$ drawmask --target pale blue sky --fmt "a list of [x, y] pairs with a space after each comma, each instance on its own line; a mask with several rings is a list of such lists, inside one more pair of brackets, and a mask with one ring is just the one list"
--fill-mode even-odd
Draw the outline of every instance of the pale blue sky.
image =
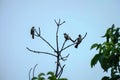
[[41, 27], [42, 35], [43, 36], [54, 46], [55, 46], [55, 36], [56, 26], [54, 22], [54, 19], [59, 19], [59, 18], [64, 21], [65, 19], [66, 23], [61, 26], [59, 33], [59, 37], [60, 41], [58, 42], [62, 43], [64, 39], [63, 34], [64, 32], [68, 33], [71, 37], [75, 38], [80, 34], [84, 35], [86, 31], [88, 34], [84, 41], [81, 43], [78, 49], [76, 49], [73, 47], [65, 51], [64, 50], [63, 56], [70, 52], [70, 55], [67, 61], [65, 62], [66, 66], [64, 70], [63, 77], [67, 77], [70, 80], [99, 80], [105, 75], [106, 75], [100, 67], [99, 64], [93, 68], [90, 67], [90, 61], [95, 54], [96, 53], [95, 49], [90, 51], [90, 47], [94, 42], [100, 43], [104, 41], [105, 40], [100, 37], [104, 34], [106, 29], [112, 25], [114, 23], [118, 28], [120, 25], [120, 1], [118, 0], [0, 0], [0, 80], [28, 80], [28, 72], [31, 67], [34, 67], [35, 64], [38, 64], [35, 74], [37, 75], [40, 71], [41, 72], [55, 71], [55, 63], [54, 65], [55, 58], [52, 57], [48, 55], [39, 54], [35, 54], [30, 52], [25, 48], [28, 47], [32, 49], [43, 51], [51, 51], [51, 49], [38, 38], [34, 38], [36, 39], [32, 41], [29, 31], [32, 26], [35, 26], [36, 28]]

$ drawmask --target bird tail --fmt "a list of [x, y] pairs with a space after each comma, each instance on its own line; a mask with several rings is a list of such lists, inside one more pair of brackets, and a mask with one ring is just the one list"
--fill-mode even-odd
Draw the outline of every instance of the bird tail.
[[76, 43], [75, 48], [78, 48], [78, 44], [77, 45]]
[[32, 39], [34, 39], [34, 35], [32, 35]]

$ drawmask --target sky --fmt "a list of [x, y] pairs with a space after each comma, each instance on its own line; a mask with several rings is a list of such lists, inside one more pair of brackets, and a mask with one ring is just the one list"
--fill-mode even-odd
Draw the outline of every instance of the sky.
[[[112, 26], [112, 24], [115, 24], [116, 28], [120, 26], [120, 1], [118, 0], [0, 0], [0, 80], [28, 80], [28, 74], [29, 70], [35, 66], [35, 64], [39, 64], [38, 65], [35, 72], [36, 77], [40, 72], [48, 73], [46, 72], [51, 71], [55, 72], [55, 58], [51, 56], [43, 54], [36, 54], [29, 51], [25, 48], [28, 47], [34, 50], [53, 52], [50, 47], [45, 44], [40, 38], [35, 37], [35, 39], [32, 39], [30, 34], [30, 30], [33, 25], [36, 29], [41, 28], [41, 35], [52, 44], [52, 46], [56, 47], [55, 40], [56, 25], [54, 21], [55, 18], [56, 20], [60, 19], [67, 22], [60, 26], [59, 35], [59, 40], [60, 48], [64, 40], [63, 33], [68, 33], [74, 40], [80, 33], [83, 37], [86, 32], [88, 33], [86, 37], [82, 42], [77, 49], [73, 46], [66, 50], [62, 53], [64, 56], [68, 54], [70, 54], [70, 55], [67, 61], [61, 63], [66, 64], [62, 77], [65, 77], [69, 79], [67, 80], [99, 80], [104, 76], [110, 74], [103, 72], [103, 71], [98, 63], [95, 67], [91, 68], [90, 63], [91, 60], [96, 53], [97, 55], [97, 51], [93, 50], [90, 50], [91, 45], [94, 43], [102, 43], [105, 39], [101, 38], [101, 36], [105, 34], [106, 29]], [[69, 41], [66, 45], [70, 44], [70, 42]]]

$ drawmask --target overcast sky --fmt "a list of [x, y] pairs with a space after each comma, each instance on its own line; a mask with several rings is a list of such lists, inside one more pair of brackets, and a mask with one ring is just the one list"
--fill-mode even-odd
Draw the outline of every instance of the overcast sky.
[[[93, 56], [98, 52], [94, 50], [90, 50], [90, 46], [94, 43], [101, 43], [106, 39], [102, 39], [101, 37], [105, 32], [107, 28], [112, 26], [112, 24], [116, 24], [114, 25], [118, 27], [120, 26], [120, 1], [118, 0], [0, 0], [0, 80], [28, 80], [28, 75], [29, 69], [35, 65], [36, 64], [38, 64], [35, 74], [36, 75], [42, 72], [55, 71], [55, 61], [56, 59], [51, 56], [42, 54], [37, 54], [30, 52], [25, 48], [28, 47], [35, 50], [53, 52], [43, 41], [38, 38], [32, 39], [30, 34], [30, 30], [33, 25], [36, 29], [41, 28], [41, 35], [49, 42], [55, 47], [55, 39], [56, 25], [54, 21], [54, 19], [58, 20], [60, 17], [61, 21], [67, 21], [60, 27], [59, 34], [59, 39], [60, 47], [64, 40], [63, 34], [64, 32], [68, 33], [74, 40], [80, 33], [83, 37], [86, 32], [88, 33], [88, 34], [82, 43], [80, 44], [78, 49], [75, 49], [74, 46], [71, 47], [62, 53], [64, 56], [68, 54], [70, 54], [69, 58], [68, 59], [64, 64], [66, 64], [62, 77], [65, 77], [69, 79], [67, 80], [99, 80], [105, 75], [110, 75], [106, 73], [104, 73], [99, 64], [99, 63], [93, 68], [90, 67], [90, 62], [93, 57]], [[70, 42], [66, 43], [69, 44]]]

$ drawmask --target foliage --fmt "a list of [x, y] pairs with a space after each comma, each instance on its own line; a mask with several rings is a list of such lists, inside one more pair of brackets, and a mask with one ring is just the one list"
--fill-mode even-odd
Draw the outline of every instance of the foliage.
[[114, 24], [113, 23], [112, 27], [108, 28], [104, 36], [101, 37], [106, 39], [106, 41], [101, 44], [95, 43], [92, 45], [90, 49], [94, 49], [94, 48], [99, 52], [92, 58], [91, 63], [91, 67], [95, 66], [97, 63], [98, 61], [100, 64], [102, 69], [106, 72], [108, 72], [109, 68], [111, 71], [111, 77], [105, 76], [101, 79], [104, 80], [116, 80], [120, 79], [120, 34], [119, 30], [120, 28], [115, 28]]
[[46, 78], [45, 78], [47, 75], [47, 80], [67, 80], [67, 78], [61, 78], [57, 79], [54, 73], [54, 72], [49, 71], [46, 75], [43, 73], [41, 73], [37, 76], [39, 77], [33, 77], [32, 80], [46, 80]]

